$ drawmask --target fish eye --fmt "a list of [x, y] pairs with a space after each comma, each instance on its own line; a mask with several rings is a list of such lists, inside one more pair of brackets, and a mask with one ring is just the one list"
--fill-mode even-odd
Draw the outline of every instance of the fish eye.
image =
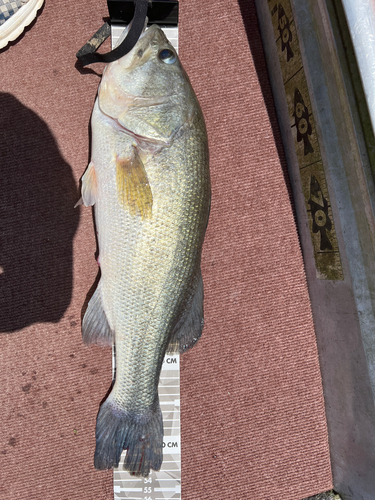
[[141, 48], [139, 51], [138, 49], [137, 55], [140, 59], [143, 55], [143, 51], [144, 52]]
[[164, 49], [160, 52], [159, 52], [158, 56], [160, 60], [167, 64], [172, 64], [177, 60], [176, 55], [172, 50], [168, 49]]

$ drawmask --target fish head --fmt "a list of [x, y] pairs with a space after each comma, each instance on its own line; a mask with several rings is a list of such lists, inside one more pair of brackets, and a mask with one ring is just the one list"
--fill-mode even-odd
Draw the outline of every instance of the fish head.
[[121, 58], [109, 64], [105, 69], [98, 93], [99, 108], [106, 115], [114, 119], [123, 127], [132, 133], [153, 140], [167, 141], [188, 119], [191, 115], [195, 100], [195, 96], [187, 76], [181, 64], [176, 51], [170, 43], [163, 32], [157, 25], [153, 25], [148, 30], [144, 31], [134, 48], [127, 54]]

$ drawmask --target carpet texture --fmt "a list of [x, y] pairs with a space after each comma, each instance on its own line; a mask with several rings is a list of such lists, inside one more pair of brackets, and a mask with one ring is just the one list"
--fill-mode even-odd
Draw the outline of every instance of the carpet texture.
[[[253, 2], [180, 0], [180, 54], [205, 113], [210, 143], [212, 182], [212, 209], [203, 255], [206, 324], [201, 342], [181, 359], [182, 500], [218, 499], [295, 500], [332, 488], [325, 414], [317, 351], [302, 258], [294, 219], [283, 154]], [[91, 209], [72, 209], [78, 198], [78, 184], [89, 158], [88, 123], [103, 65], [79, 72], [75, 67], [75, 53], [101, 25], [107, 13], [106, 2], [97, 0], [55, 2], [48, 0], [35, 21], [15, 43], [0, 52], [0, 230], [0, 402], [2, 410], [0, 433], [0, 500], [109, 500], [113, 498], [112, 471], [97, 472], [93, 466], [96, 413], [111, 383], [111, 350], [83, 346], [80, 333], [81, 311], [97, 275], [96, 250]]]

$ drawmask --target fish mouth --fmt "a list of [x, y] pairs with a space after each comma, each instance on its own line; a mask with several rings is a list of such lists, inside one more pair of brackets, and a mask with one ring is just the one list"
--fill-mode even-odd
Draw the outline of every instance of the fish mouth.
[[161, 38], [162, 42], [167, 41], [167, 39], [164, 33], [160, 27], [156, 24], [151, 25], [148, 29], [146, 29], [147, 25], [147, 21], [146, 19], [146, 24], [144, 30], [141, 35], [139, 39], [140, 40], [145, 38], [149, 38], [151, 42], [151, 39], [156, 35]]
[[[121, 45], [121, 44], [127, 36], [130, 30], [133, 23], [133, 19], [126, 27], [121, 34], [115, 46], [115, 48], [116, 48]], [[138, 40], [143, 37], [143, 36], [146, 31], [148, 22], [148, 18], [146, 17], [144, 26], [141, 34], [139, 39]]]
[[[155, 24], [147, 28], [148, 18], [146, 18], [145, 24], [142, 32], [136, 44], [130, 52], [136, 51], [138, 44], [141, 40], [147, 39], [151, 39], [158, 34], [163, 42], [167, 41], [167, 40], [163, 32], [159, 26]], [[124, 30], [118, 40], [115, 47], [117, 47], [121, 44], [128, 34], [130, 30], [133, 21], [131, 21]], [[127, 53], [126, 55], [123, 57], [126, 57]]]
[[[161, 28], [155, 24], [146, 29], [147, 25], [146, 23], [144, 29], [136, 44], [131, 51], [116, 61], [122, 67], [129, 70], [133, 68], [133, 66], [138, 65], [140, 61], [145, 62], [156, 53], [161, 46], [170, 46], [169, 42]], [[123, 41], [130, 25], [126, 29], [126, 33], [121, 35], [117, 45]], [[142, 53], [141, 59], [137, 58], [136, 55], [141, 51]]]

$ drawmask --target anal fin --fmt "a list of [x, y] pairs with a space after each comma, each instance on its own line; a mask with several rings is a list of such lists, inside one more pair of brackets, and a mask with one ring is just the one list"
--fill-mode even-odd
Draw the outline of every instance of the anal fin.
[[168, 354], [182, 353], [194, 346], [199, 339], [202, 333], [204, 323], [203, 314], [203, 302], [204, 296], [202, 275], [199, 269], [194, 293], [192, 297], [177, 323], [172, 335], [167, 351]]
[[83, 342], [86, 344], [96, 344], [106, 346], [112, 346], [114, 337], [114, 333], [110, 327], [104, 310], [101, 294], [100, 283], [89, 302], [88, 307], [84, 316], [82, 324], [82, 332]]

